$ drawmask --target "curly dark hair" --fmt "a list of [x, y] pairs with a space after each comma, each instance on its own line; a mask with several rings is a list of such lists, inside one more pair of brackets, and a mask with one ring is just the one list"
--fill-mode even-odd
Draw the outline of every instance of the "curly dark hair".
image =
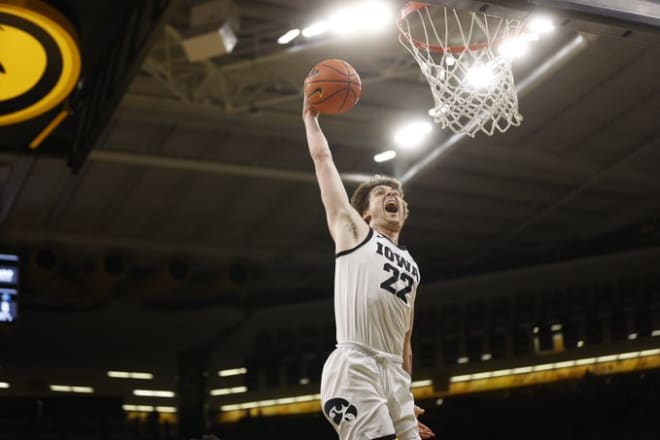
[[[392, 177], [380, 175], [376, 175], [367, 181], [360, 184], [353, 193], [350, 200], [351, 204], [361, 216], [365, 210], [369, 208], [369, 195], [372, 189], [380, 185], [385, 185], [398, 190], [401, 194], [401, 198], [404, 199], [404, 194], [401, 182]], [[403, 207], [405, 209], [404, 218], [408, 217], [409, 212], [406, 202]]]

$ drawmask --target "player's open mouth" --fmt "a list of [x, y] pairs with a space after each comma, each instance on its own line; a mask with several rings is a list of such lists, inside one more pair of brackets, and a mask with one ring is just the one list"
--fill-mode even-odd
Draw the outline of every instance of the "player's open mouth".
[[393, 213], [397, 213], [399, 208], [397, 202], [393, 200], [386, 202], [385, 206], [385, 210], [388, 212]]

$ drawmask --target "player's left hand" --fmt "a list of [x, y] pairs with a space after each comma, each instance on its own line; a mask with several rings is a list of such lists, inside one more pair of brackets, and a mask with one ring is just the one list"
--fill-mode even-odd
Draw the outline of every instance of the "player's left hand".
[[[427, 439], [434, 438], [435, 436], [434, 432], [427, 426], [423, 423], [418, 420], [418, 429], [421, 439]], [[425, 410], [415, 405], [414, 409], [416, 418], [424, 414]]]

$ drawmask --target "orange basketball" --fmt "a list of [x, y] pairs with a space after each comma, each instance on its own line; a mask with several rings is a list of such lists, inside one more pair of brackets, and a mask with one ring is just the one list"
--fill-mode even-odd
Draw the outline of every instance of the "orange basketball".
[[347, 62], [337, 59], [329, 59], [320, 62], [311, 70], [305, 80], [305, 94], [310, 105], [314, 109], [325, 114], [339, 114], [349, 111], [359, 100], [361, 93], [361, 80], [355, 69]]

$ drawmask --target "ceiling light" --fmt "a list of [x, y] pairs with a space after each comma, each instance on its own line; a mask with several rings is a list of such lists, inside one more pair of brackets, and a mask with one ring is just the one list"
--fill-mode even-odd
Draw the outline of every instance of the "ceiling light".
[[465, 357], [459, 357], [457, 361], [458, 364], [464, 364], [469, 362], [469, 357]]
[[93, 393], [94, 391], [93, 387], [81, 386], [59, 385], [50, 385], [50, 390], [56, 392], [62, 392], [85, 393]]
[[553, 23], [549, 18], [545, 17], [534, 17], [527, 22], [526, 26], [529, 31], [533, 33], [542, 34], [540, 35], [551, 33], [555, 28]]
[[329, 20], [329, 25], [333, 32], [341, 34], [347, 34], [356, 31], [360, 24], [359, 17], [353, 13], [353, 8], [344, 8], [334, 13]]
[[369, 1], [358, 5], [357, 10], [358, 14], [361, 18], [363, 29], [370, 31], [376, 31], [384, 29], [392, 22], [392, 12], [388, 6], [384, 2], [374, 1]]
[[532, 32], [526, 31], [528, 32], [522, 32], [521, 34], [521, 38], [525, 41], [529, 42], [533, 42], [537, 41], [541, 38], [540, 37], [538, 33]]
[[397, 131], [394, 136], [394, 141], [399, 147], [406, 148], [411, 148], [419, 145], [432, 131], [432, 124], [426, 121], [416, 122], [410, 123], [404, 126]]
[[10, 388], [10, 387], [9, 383], [5, 382], [0, 382], [0, 389], [6, 389]]
[[481, 359], [482, 361], [486, 361], [492, 359], [492, 355], [489, 353], [484, 353], [486, 354], [482, 354]]
[[139, 372], [117, 371], [107, 371], [107, 375], [112, 378], [133, 379], [149, 380], [153, 378], [153, 374], [144, 372]]
[[73, 385], [72, 390], [74, 393], [93, 393], [93, 388], [89, 387], [81, 386], [74, 386]]
[[165, 397], [170, 398], [175, 396], [175, 393], [171, 391], [155, 390], [133, 389], [133, 394], [137, 396], [154, 397]]
[[357, 31], [365, 31], [370, 32], [379, 31], [387, 28], [392, 21], [393, 14], [389, 6], [383, 2], [377, 1], [365, 1], [355, 5], [337, 10], [329, 19], [329, 26], [332, 31], [341, 34], [351, 33]]
[[284, 34], [279, 37], [277, 41], [279, 45], [280, 44], [283, 45], [287, 44], [296, 38], [301, 34], [300, 30], [296, 28], [297, 29], [292, 29], [288, 31]]
[[233, 376], [238, 375], [246, 374], [247, 373], [247, 369], [242, 367], [243, 368], [236, 368], [221, 370], [218, 371], [218, 375], [221, 377]]
[[302, 35], [306, 38], [310, 38], [315, 37], [321, 35], [329, 30], [329, 24], [326, 20], [321, 20], [310, 25], [306, 27], [302, 30]]
[[15, 278], [15, 270], [12, 268], [0, 268], [0, 282], [13, 282]]
[[374, 161], [378, 163], [388, 161], [396, 157], [396, 152], [393, 150], [389, 150], [375, 155], [374, 157]]
[[498, 50], [499, 54], [510, 59], [518, 58], [521, 57], [527, 53], [529, 49], [528, 41], [524, 38], [520, 37], [512, 37], [514, 38], [509, 38], [501, 42], [498, 46]]
[[144, 405], [125, 404], [121, 406], [124, 411], [139, 411], [152, 412], [154, 408], [152, 407], [154, 406]]
[[494, 80], [494, 75], [493, 71], [489, 67], [482, 65], [476, 65], [471, 68], [466, 74], [465, 79], [470, 86], [477, 89], [485, 89], [490, 88]]
[[215, 396], [233, 394], [242, 393], [247, 392], [247, 387], [243, 386], [239, 386], [237, 387], [226, 388], [214, 389], [210, 390], [210, 395]]

